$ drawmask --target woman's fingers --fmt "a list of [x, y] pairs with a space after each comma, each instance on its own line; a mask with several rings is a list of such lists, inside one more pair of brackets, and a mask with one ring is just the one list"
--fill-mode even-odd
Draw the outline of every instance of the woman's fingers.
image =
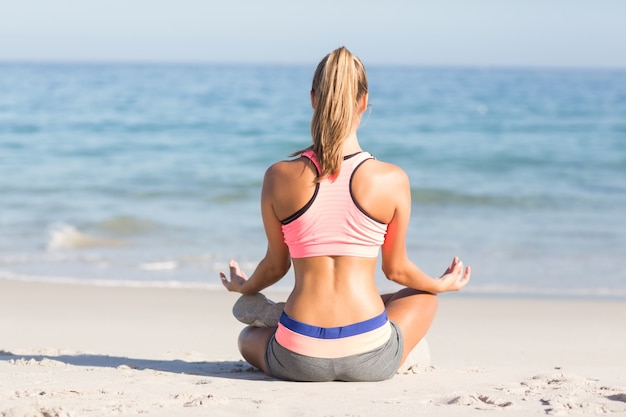
[[241, 270], [238, 264], [235, 260], [231, 260], [229, 263], [229, 267], [230, 271], [231, 279], [235, 276], [238, 276], [247, 279], [247, 277]]
[[451, 264], [448, 269], [450, 273], [451, 272], [454, 271], [456, 267], [457, 266], [459, 261], [458, 257], [455, 256], [452, 261]]
[[458, 289], [460, 289], [464, 287], [469, 281], [471, 274], [471, 270], [470, 266], [467, 266], [464, 271], [462, 270], [460, 272], [457, 279]]
[[444, 272], [444, 276], [446, 274], [449, 274], [453, 272], [456, 265], [458, 261], [458, 257], [455, 256], [452, 261], [450, 265], [448, 266]]
[[238, 264], [235, 260], [229, 260], [229, 277], [221, 271], [220, 274], [220, 278], [222, 283], [228, 291], [239, 291], [241, 286], [247, 281], [247, 277], [241, 270]]
[[230, 279], [222, 272], [220, 272], [220, 279], [222, 283], [229, 291], [233, 291], [233, 285], [238, 277], [245, 277], [245, 276], [240, 269], [238, 263], [234, 260], [229, 260], [229, 271]]
[[454, 291], [459, 290], [465, 286], [469, 280], [471, 275], [471, 269], [469, 266], [465, 267], [462, 261], [458, 257], [454, 257], [453, 261], [446, 271], [446, 272], [442, 277], [447, 283], [446, 287], [449, 289], [446, 291]]
[[231, 282], [228, 279], [224, 273], [220, 272], [220, 279], [225, 288], [230, 291], [230, 286]]
[[467, 283], [470, 279], [471, 274], [471, 270], [470, 266], [467, 266], [465, 270], [465, 273], [463, 278], [464, 282], [464, 285], [467, 284]]
[[459, 259], [455, 258], [456, 262], [452, 268], [450, 274], [454, 276], [457, 281], [461, 276], [463, 271], [463, 262], [458, 260]]
[[230, 259], [229, 264], [230, 275], [238, 275], [240, 274], [240, 270], [237, 262], [233, 260], [231, 260]]

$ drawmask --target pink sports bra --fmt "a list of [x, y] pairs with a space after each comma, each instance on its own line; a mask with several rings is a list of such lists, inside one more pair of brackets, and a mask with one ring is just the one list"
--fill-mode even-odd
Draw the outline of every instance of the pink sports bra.
[[[379, 250], [384, 241], [387, 225], [374, 219], [363, 210], [354, 199], [351, 190], [351, 183], [354, 172], [365, 161], [374, 157], [367, 152], [361, 152], [345, 157], [338, 176], [324, 179], [317, 184], [314, 194], [305, 206], [289, 217], [281, 221], [285, 242], [289, 248], [292, 259], [319, 256], [350, 256], [374, 258], [378, 256]], [[310, 150], [301, 154], [313, 162], [319, 175], [320, 165], [314, 152]]]

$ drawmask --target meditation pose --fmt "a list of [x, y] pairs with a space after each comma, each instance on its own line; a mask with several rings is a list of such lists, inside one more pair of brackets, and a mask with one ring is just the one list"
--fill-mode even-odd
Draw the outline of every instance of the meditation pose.
[[[426, 334], [437, 309], [437, 293], [459, 290], [470, 280], [470, 270], [456, 256], [441, 277], [433, 278], [424, 273], [408, 258], [405, 243], [411, 208], [411, 192], [407, 174], [395, 165], [378, 160], [361, 148], [357, 135], [361, 117], [368, 107], [368, 83], [364, 65], [343, 46], [324, 57], [314, 73], [310, 95], [313, 112], [311, 125], [312, 145], [294, 154], [292, 160], [277, 162], [267, 169], [263, 183], [261, 201], [262, 218], [267, 238], [267, 252], [249, 278], [234, 260], [230, 262], [228, 275], [220, 273], [221, 281], [227, 289], [242, 294], [233, 309], [236, 317], [248, 325], [239, 336], [239, 350], [249, 363], [275, 378], [298, 381], [377, 381], [391, 378], [412, 350]], [[285, 303], [273, 303], [259, 292], [279, 281], [288, 271], [293, 262], [295, 285]], [[382, 269], [386, 277], [404, 288], [395, 293], [379, 295], [375, 282], [378, 255], [382, 255]]]

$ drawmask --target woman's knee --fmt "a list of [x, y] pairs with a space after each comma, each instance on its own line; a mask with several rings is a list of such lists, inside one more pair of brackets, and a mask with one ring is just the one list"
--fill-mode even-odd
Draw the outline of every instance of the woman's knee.
[[247, 326], [240, 333], [238, 339], [238, 347], [243, 356], [247, 359], [251, 352], [257, 351], [260, 344], [259, 328], [255, 327]]
[[434, 309], [436, 310], [438, 303], [438, 298], [435, 294], [410, 288], [405, 288], [395, 293], [382, 296], [386, 306], [391, 303], [400, 304], [406, 303], [415, 304], [419, 303]]
[[254, 366], [266, 372], [267, 372], [265, 362], [265, 352], [269, 338], [275, 332], [275, 328], [263, 328], [248, 326], [241, 331], [238, 340], [238, 346], [241, 353], [245, 360]]
[[430, 318], [431, 321], [434, 317], [438, 308], [438, 299], [437, 295], [430, 293], [424, 292], [420, 292], [410, 298], [413, 304], [412, 309], [414, 313], [418, 316], [417, 319], [424, 318]]
[[406, 288], [395, 294], [386, 306], [387, 312], [390, 318], [398, 323], [404, 328], [412, 328], [417, 325], [419, 327], [428, 327], [433, 319], [436, 313], [438, 305], [438, 297], [433, 294], [417, 290]]
[[247, 327], [243, 328], [239, 335], [238, 340], [238, 345], [240, 350], [247, 345], [248, 345], [252, 338], [252, 334], [254, 333], [254, 328], [250, 326], [245, 326]]

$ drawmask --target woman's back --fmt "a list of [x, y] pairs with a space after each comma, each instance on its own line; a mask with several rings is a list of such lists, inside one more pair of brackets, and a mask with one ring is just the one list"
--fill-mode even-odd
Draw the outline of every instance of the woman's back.
[[[353, 154], [345, 160], [343, 171], [337, 180], [322, 179], [320, 188], [315, 181], [317, 174], [315, 159], [301, 158], [276, 164], [270, 170], [272, 202], [276, 216], [289, 226], [283, 225], [287, 241], [290, 234], [286, 227], [297, 227], [291, 222], [304, 221], [299, 217], [307, 217], [307, 211], [321, 210], [314, 215], [328, 227], [328, 222], [340, 223], [352, 210], [367, 223], [375, 237], [371, 238], [364, 232], [352, 237], [353, 242], [334, 245], [317, 236], [313, 256], [297, 257], [293, 259], [295, 274], [295, 286], [285, 308], [285, 313], [299, 321], [321, 327], [335, 327], [363, 321], [380, 314], [385, 308], [376, 287], [374, 278], [379, 247], [382, 243], [387, 224], [392, 220], [395, 205], [393, 203], [395, 183], [393, 172], [395, 167], [373, 159], [366, 153]], [[325, 193], [333, 192], [333, 206], [324, 205]], [[374, 254], [366, 256], [350, 256], [354, 252], [360, 253], [365, 250]], [[301, 252], [300, 246], [297, 251], [293, 248], [301, 242], [290, 240], [292, 252]], [[331, 228], [328, 233], [341, 237], [347, 235]], [[359, 238], [372, 247], [359, 248]], [[303, 241], [309, 238], [306, 233], [298, 235]], [[351, 218], [348, 223], [352, 224], [360, 220]], [[321, 229], [318, 221], [315, 230]], [[341, 199], [351, 199], [342, 204]], [[309, 210], [301, 211], [307, 205]]]

